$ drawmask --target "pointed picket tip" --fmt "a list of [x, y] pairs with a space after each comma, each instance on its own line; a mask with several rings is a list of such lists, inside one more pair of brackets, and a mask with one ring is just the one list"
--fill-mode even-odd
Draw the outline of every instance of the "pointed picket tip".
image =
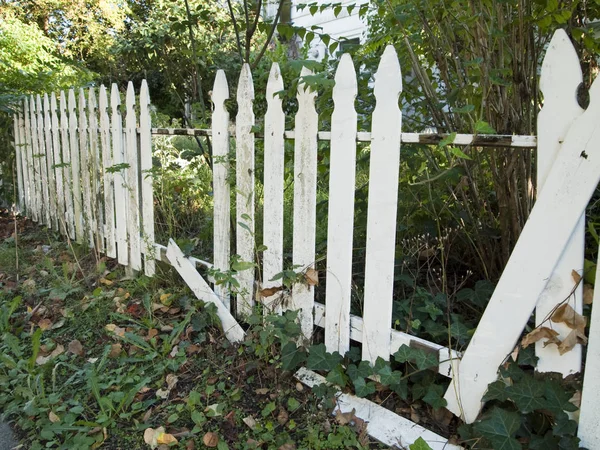
[[342, 56], [335, 75], [335, 85], [333, 89], [333, 96], [335, 101], [336, 94], [338, 95], [343, 91], [350, 90], [355, 96], [358, 91], [356, 73], [354, 65], [350, 54], [345, 53]]
[[374, 93], [377, 99], [382, 99], [388, 97], [392, 97], [397, 98], [403, 89], [401, 69], [396, 51], [392, 45], [388, 45], [385, 50], [381, 58], [375, 77]]
[[250, 66], [247, 62], [243, 64], [238, 83], [237, 97], [238, 101], [243, 100], [245, 95], [247, 99], [254, 100], [254, 89], [252, 76]]
[[117, 108], [121, 103], [118, 87], [116, 83], [113, 83], [111, 87], [111, 103], [113, 107], [113, 108]]
[[69, 110], [73, 110], [74, 111], [76, 107], [76, 102], [74, 89], [72, 87], [70, 90], [69, 88], [68, 99], [68, 106]]
[[284, 89], [284, 85], [279, 65], [278, 63], [274, 62], [271, 67], [267, 84], [267, 90], [266, 88], [267, 98], [267, 103], [270, 103], [274, 98], [276, 93]]
[[106, 108], [108, 103], [107, 100], [107, 91], [105, 85], [101, 84], [99, 91], [99, 100], [100, 110], [101, 108], [103, 113], [104, 111], [103, 107], [104, 108]]
[[129, 80], [126, 95], [126, 104], [129, 105], [135, 105], [135, 93], [133, 83]]
[[61, 89], [59, 97], [60, 101], [60, 105], [61, 109], [66, 110], [67, 104], [67, 97], [63, 89], [62, 91]]
[[146, 79], [143, 79], [141, 84], [139, 97], [140, 105], [143, 105], [147, 107], [150, 103], [150, 98], [148, 85]]
[[558, 29], [555, 32], [548, 46], [542, 65], [539, 84], [541, 92], [548, 95], [552, 92], [554, 97], [566, 97], [573, 98], [576, 102], [576, 91], [583, 78], [579, 58], [571, 41], [564, 29]]
[[309, 76], [313, 75], [313, 72], [305, 66], [303, 66], [301, 71], [300, 74], [301, 81], [298, 85], [298, 97], [307, 93], [313, 97], [316, 97], [316, 90], [310, 89], [306, 85], [306, 83], [302, 81], [302, 77]]
[[85, 90], [82, 88], [80, 88], [79, 91], [79, 104], [80, 108], [84, 109], [86, 105]]
[[212, 91], [211, 98], [214, 104], [217, 105], [224, 104], [225, 100], [229, 99], [229, 91], [227, 79], [224, 70], [220, 70], [217, 71]]
[[36, 98], [37, 112], [41, 114], [43, 112], [42, 109], [42, 98], [40, 94], [37, 94]]
[[89, 109], [92, 111], [96, 109], [97, 105], [95, 91], [94, 87], [90, 87], [88, 91], [88, 101]]
[[52, 91], [50, 98], [50, 107], [53, 112], [56, 112], [57, 110], [57, 101], [56, 94], [53, 92]]
[[50, 102], [49, 97], [47, 93], [45, 93], [43, 97], [43, 101], [45, 112], [48, 112], [49, 114], [50, 106]]

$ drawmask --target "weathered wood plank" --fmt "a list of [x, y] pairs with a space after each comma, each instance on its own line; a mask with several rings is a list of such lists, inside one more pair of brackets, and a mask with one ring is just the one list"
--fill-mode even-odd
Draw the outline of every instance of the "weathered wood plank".
[[[255, 197], [254, 134], [252, 130], [255, 123], [255, 118], [253, 110], [254, 88], [249, 64], [244, 64], [240, 75], [237, 92], [238, 112], [236, 119], [236, 232], [237, 253], [244, 262], [254, 262], [255, 238], [255, 213], [254, 209]], [[238, 272], [238, 279], [240, 286], [237, 298], [237, 313], [243, 315], [251, 314], [254, 303], [254, 280], [255, 272], [254, 267]]]
[[130, 259], [129, 261], [130, 265], [133, 270], [141, 270], [142, 263], [141, 254], [140, 217], [139, 190], [139, 173], [138, 146], [136, 129], [135, 96], [133, 83], [129, 81], [126, 96], [126, 115], [125, 119], [126, 129], [126, 159], [128, 166], [126, 170], [126, 181], [129, 198], [128, 223], [127, 221], [129, 240]]
[[392, 316], [397, 209], [402, 117], [398, 104], [398, 99], [402, 89], [402, 75], [397, 55], [392, 45], [385, 49], [376, 74], [374, 90], [376, 105], [372, 118], [372, 138], [369, 183], [365, 278], [364, 321], [362, 359], [374, 363], [379, 356], [388, 361], [390, 353], [390, 336], [388, 330], [392, 325]]
[[[577, 89], [583, 79], [578, 56], [565, 31], [559, 28], [555, 33], [547, 49], [542, 68], [540, 79], [540, 88], [544, 96], [544, 104], [538, 116], [537, 190], [542, 193], [546, 178], [561, 148], [562, 143], [573, 121], [582, 114], [583, 110], [577, 102]], [[569, 303], [578, 313], [582, 313], [583, 282], [571, 294], [574, 284], [571, 274], [573, 269], [583, 274], [585, 228], [585, 218], [583, 214], [564, 251], [562, 256], [537, 303], [536, 310], [536, 326], [540, 326], [549, 316], [555, 307], [569, 297]], [[540, 372], [558, 372], [566, 376], [580, 371], [582, 360], [582, 348], [578, 343], [574, 349], [560, 356], [557, 345], [544, 346], [544, 340], [535, 343], [536, 354], [539, 358], [536, 369]], [[559, 333], [559, 339], [564, 339], [571, 330], [565, 323], [553, 323], [552, 328]]]
[[108, 100], [106, 87], [101, 85], [99, 94], [100, 140], [102, 156], [102, 163], [104, 211], [103, 215], [104, 221], [104, 232], [107, 256], [113, 258], [117, 256], [115, 229], [114, 177], [110, 169], [113, 163], [111, 140], [111, 126], [108, 111]]
[[34, 199], [33, 217], [31, 218], [36, 222], [43, 223], [42, 212], [42, 199], [41, 174], [39, 160], [39, 144], [37, 132], [37, 121], [34, 96], [30, 96], [29, 101], [30, 125], [30, 142], [32, 154], [31, 156], [32, 172]]
[[129, 265], [129, 254], [127, 228], [127, 216], [129, 209], [129, 196], [126, 186], [125, 170], [121, 167], [125, 163], [122, 121], [120, 110], [121, 101], [117, 85], [113, 82], [111, 92], [111, 106], [112, 110], [111, 121], [112, 134], [113, 164], [111, 168], [114, 179], [115, 218], [118, 261], [120, 265]]
[[216, 295], [195, 268], [190, 261], [186, 259], [182, 251], [171, 238], [167, 250], [167, 256], [171, 262], [172, 266], [176, 269], [197, 298], [205, 302], [214, 304], [217, 308], [217, 314], [221, 322], [225, 335], [230, 342], [242, 342], [245, 336], [245, 333], [239, 324], [223, 303]]
[[98, 252], [105, 253], [104, 236], [104, 232], [102, 208], [101, 179], [101, 165], [98, 126], [98, 112], [95, 92], [93, 87], [90, 87], [88, 91], [89, 155], [89, 159], [91, 186], [91, 228], [94, 242], [94, 246]]
[[[213, 192], [214, 212], [213, 235], [214, 267], [218, 270], [224, 272], [229, 271], [231, 237], [230, 233], [231, 209], [231, 193], [228, 179], [230, 172], [229, 153], [230, 149], [229, 134], [229, 113], [225, 106], [225, 102], [229, 97], [229, 90], [224, 70], [218, 70], [211, 95], [214, 106], [212, 117], [213, 172]], [[230, 293], [225, 285], [214, 285], [214, 292], [221, 300], [228, 310], [230, 310]]]
[[154, 247], [155, 234], [154, 231], [154, 206], [153, 185], [152, 162], [151, 118], [150, 113], [150, 97], [147, 83], [145, 79], [142, 82], [139, 96], [140, 108], [140, 159], [141, 181], [142, 226], [142, 252], [144, 256], [144, 271], [147, 276], [153, 276], [155, 272]]
[[75, 233], [75, 239], [79, 244], [83, 244], [84, 236], [81, 181], [81, 170], [78, 135], [77, 130], [76, 99], [74, 90], [71, 88], [68, 95], [69, 123], [69, 135], [71, 158], [71, 173], [73, 198]]
[[60, 132], [60, 125], [57, 110], [57, 101], [55, 93], [52, 93], [50, 99], [52, 138], [52, 142], [54, 166], [53, 170], [56, 184], [56, 211], [58, 231], [65, 236], [67, 233], [66, 220], [64, 180], [63, 175], [64, 170], [61, 147]]
[[35, 220], [36, 195], [35, 186], [35, 176], [33, 166], [33, 157], [31, 119], [29, 108], [29, 101], [26, 97], [23, 102], [24, 130], [24, 139], [26, 162], [26, 169], [29, 182], [26, 189], [27, 199], [27, 215], [33, 220]]
[[[336, 396], [336, 407], [331, 414], [346, 413], [351, 414], [365, 421], [367, 433], [375, 439], [392, 448], [409, 448], [417, 439], [422, 438], [432, 450], [458, 450], [462, 447], [449, 443], [447, 439], [405, 418], [400, 416], [385, 408], [367, 399], [358, 397], [354, 395], [340, 392]], [[302, 367], [296, 372], [295, 377], [310, 388], [323, 384], [327, 384], [325, 377]]]
[[354, 221], [354, 206], [356, 151], [357, 115], [354, 104], [358, 89], [357, 88], [356, 74], [350, 54], [343, 54], [336, 72], [333, 93], [334, 108], [331, 119], [331, 137], [327, 248], [326, 297], [327, 309], [325, 333], [325, 343], [328, 352], [338, 352], [343, 355], [350, 349], [350, 316]]
[[72, 170], [71, 159], [70, 141], [69, 128], [69, 118], [67, 112], [67, 102], [65, 92], [61, 90], [60, 97], [60, 126], [61, 132], [62, 158], [63, 165], [62, 172], [64, 180], [65, 198], [65, 216], [66, 226], [70, 239], [75, 239], [75, 234], [73, 196]]
[[[278, 63], [273, 63], [271, 68], [266, 90], [267, 110], [265, 117], [264, 160], [264, 202], [263, 225], [263, 244], [267, 247], [263, 254], [263, 277], [262, 288], [281, 287], [281, 280], [271, 281], [273, 277], [283, 271], [283, 232], [284, 210], [284, 140], [285, 118], [282, 106], [282, 100], [276, 93], [285, 89], [280, 69]], [[279, 292], [271, 296], [262, 298], [265, 314], [276, 313], [281, 314], [281, 293]]]
[[52, 126], [50, 112], [50, 103], [48, 95], [44, 93], [43, 100], [44, 124], [45, 150], [46, 148], [45, 163], [47, 168], [48, 184], [49, 202], [47, 206], [49, 211], [50, 217], [49, 226], [55, 230], [59, 230], [57, 210], [57, 197], [56, 180], [54, 172], [54, 155], [52, 135]]
[[448, 402], [448, 409], [457, 415], [461, 415], [467, 423], [473, 423], [482, 407], [481, 400], [489, 384], [497, 378], [497, 369], [514, 347], [524, 328], [566, 245], [600, 179], [600, 153], [596, 147], [600, 137], [600, 79], [596, 79], [590, 90], [590, 105], [584, 113], [576, 119], [567, 134], [562, 147], [546, 179], [545, 185], [518, 240], [513, 252], [462, 360], [455, 382], [449, 388], [445, 396]]
[[43, 110], [41, 97], [38, 93], [36, 97], [36, 110], [37, 132], [38, 148], [36, 158], [36, 164], [41, 174], [41, 193], [40, 224], [44, 224], [51, 229], [51, 215], [50, 208], [48, 176], [47, 156], [44, 132], [44, 112]]
[[[314, 268], [316, 231], [316, 201], [318, 117], [315, 107], [316, 92], [311, 90], [303, 83], [299, 83], [297, 96], [299, 108], [295, 118], [296, 137], [294, 149], [294, 200], [293, 223], [293, 265], [305, 270]], [[293, 289], [290, 309], [299, 311], [299, 319], [304, 338], [308, 340], [312, 336], [313, 324], [314, 286], [305, 283], [296, 283]], [[310, 70], [304, 67], [301, 72], [301, 77], [313, 74]]]
[[80, 161], [81, 180], [83, 199], [83, 222], [84, 236], [87, 236], [87, 244], [90, 248], [94, 248], [93, 223], [91, 173], [91, 166], [92, 156], [90, 150], [88, 133], [87, 104], [84, 90], [82, 87], [79, 91], [78, 125], [79, 139]]
[[20, 212], [24, 211], [25, 205], [24, 177], [23, 170], [23, 145], [21, 135], [22, 120], [20, 112], [13, 114], [14, 140], [15, 154], [17, 174], [18, 198], [18, 208]]

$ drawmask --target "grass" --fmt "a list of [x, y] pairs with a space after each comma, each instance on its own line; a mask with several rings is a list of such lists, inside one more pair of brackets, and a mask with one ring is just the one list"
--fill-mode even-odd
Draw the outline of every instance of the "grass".
[[9, 232], [10, 220], [3, 215], [0, 222], [0, 410], [17, 430], [24, 448], [34, 449], [50, 448], [79, 449], [97, 448], [134, 450], [150, 448], [144, 439], [162, 427], [173, 448], [204, 448], [205, 441], [219, 449], [310, 449], [380, 448], [379, 444], [370, 441], [363, 428], [339, 424], [313, 393], [298, 383], [290, 373], [280, 369], [278, 342], [265, 331], [265, 323], [257, 318], [247, 331], [248, 337], [242, 345], [232, 346], [223, 336], [214, 309], [197, 300], [170, 267], [160, 266], [156, 278], [125, 279], [123, 270], [112, 261], [98, 258], [91, 252], [67, 246], [58, 236], [23, 222], [19, 239], [19, 265], [16, 259], [14, 236]]

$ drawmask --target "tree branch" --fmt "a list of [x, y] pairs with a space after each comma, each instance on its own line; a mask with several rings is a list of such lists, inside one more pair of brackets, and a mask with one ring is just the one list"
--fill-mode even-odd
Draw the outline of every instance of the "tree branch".
[[228, 7], [229, 11], [234, 27], [235, 34], [236, 38], [238, 52], [240, 57], [240, 60], [243, 65], [244, 62], [244, 58], [242, 52], [242, 47], [240, 39], [239, 28], [237, 22], [235, 18], [234, 12], [231, 4], [231, 0], [227, 0]]
[[267, 39], [262, 48], [259, 54], [253, 63], [251, 67], [252, 69], [256, 68], [263, 56], [271, 41], [277, 26], [283, 7], [283, 5], [286, 0], [279, 0], [279, 4], [277, 12], [268, 35]]

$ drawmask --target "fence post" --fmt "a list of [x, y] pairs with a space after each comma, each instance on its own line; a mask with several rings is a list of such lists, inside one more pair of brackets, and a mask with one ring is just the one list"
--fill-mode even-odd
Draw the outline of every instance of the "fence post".
[[83, 214], [84, 234], [87, 234], [89, 247], [94, 248], [93, 228], [91, 179], [91, 162], [92, 160], [88, 136], [88, 123], [86, 111], [86, 102], [84, 90], [80, 87], [79, 94], [79, 140], [81, 177], [83, 198]]
[[357, 115], [354, 104], [357, 93], [356, 74], [350, 54], [343, 54], [336, 72], [333, 93], [334, 108], [331, 119], [331, 137], [328, 218], [327, 249], [325, 343], [328, 352], [336, 351], [343, 355], [350, 349], [350, 317], [352, 274], [354, 218], [354, 194], [355, 188]]
[[105, 249], [104, 244], [104, 231], [101, 204], [101, 175], [100, 171], [101, 167], [98, 138], [98, 114], [96, 98], [94, 90], [91, 86], [88, 91], [89, 141], [89, 154], [91, 186], [91, 213], [90, 226], [95, 247], [98, 252], [104, 253]]
[[60, 117], [62, 150], [62, 160], [64, 164], [63, 170], [65, 192], [66, 224], [70, 239], [75, 239], [74, 212], [73, 186], [72, 179], [72, 169], [70, 145], [69, 123], [70, 123], [67, 113], [67, 102], [65, 92], [61, 90], [60, 97]]
[[[316, 92], [310, 89], [305, 82], [299, 82], [297, 97], [299, 107], [295, 119], [294, 176], [293, 247], [293, 265], [299, 267], [303, 270], [313, 269], [315, 261], [316, 217], [317, 146], [318, 124], [318, 115], [315, 108]], [[299, 320], [304, 338], [308, 340], [312, 335], [313, 328], [314, 286], [309, 283], [295, 283], [292, 292], [291, 309], [299, 311]], [[304, 66], [300, 77], [308, 76], [313, 73]]]
[[27, 172], [29, 182], [27, 188], [27, 214], [32, 220], [36, 221], [36, 200], [35, 179], [33, 167], [33, 159], [31, 118], [29, 108], [29, 101], [26, 97], [23, 102], [23, 110], [24, 130], [23, 139], [26, 163], [25, 169]]
[[14, 137], [14, 141], [16, 160], [18, 195], [18, 209], [21, 213], [25, 207], [25, 202], [22, 158], [22, 145], [20, 125], [21, 123], [21, 112], [13, 114]]
[[77, 131], [76, 102], [74, 88], [70, 88], [68, 96], [69, 122], [69, 133], [71, 160], [72, 186], [73, 192], [74, 219], [75, 229], [75, 239], [77, 243], [82, 244], [84, 237], [82, 205], [81, 180], [81, 172], [79, 146]]
[[389, 361], [390, 349], [390, 331], [392, 324], [392, 313], [397, 209], [402, 117], [398, 104], [398, 98], [402, 90], [402, 77], [397, 55], [392, 45], [386, 48], [380, 62], [375, 78], [374, 94], [376, 99], [376, 105], [372, 118], [372, 137], [369, 182], [365, 278], [365, 293], [363, 319], [363, 341], [362, 358], [373, 363], [380, 357]]
[[[263, 279], [261, 289], [281, 287], [281, 280], [270, 281], [274, 276], [283, 271], [283, 233], [284, 211], [284, 141], [285, 117], [282, 107], [282, 99], [276, 94], [285, 88], [278, 63], [272, 63], [266, 90], [267, 110], [265, 115], [264, 160], [264, 182], [263, 243], [266, 248], [263, 254]], [[263, 297], [264, 313], [275, 313], [282, 314], [281, 293], [277, 292], [270, 296]]]
[[66, 224], [65, 219], [66, 215], [65, 208], [65, 194], [63, 176], [63, 161], [61, 156], [60, 127], [57, 112], [57, 101], [55, 93], [52, 93], [50, 97], [50, 105], [52, 136], [52, 142], [54, 161], [54, 166], [53, 170], [56, 184], [56, 201], [57, 223], [58, 230], [62, 234], [66, 234]]
[[47, 206], [49, 210], [50, 220], [48, 226], [57, 230], [59, 229], [58, 222], [57, 205], [57, 194], [54, 170], [54, 156], [52, 136], [52, 126], [50, 114], [50, 104], [48, 95], [44, 93], [43, 100], [44, 122], [44, 127], [46, 155], [45, 162], [47, 169], [47, 175], [49, 197], [49, 201]]
[[41, 209], [44, 213], [44, 219], [40, 218], [40, 223], [44, 224], [51, 229], [51, 216], [49, 194], [48, 174], [47, 155], [45, 144], [44, 127], [44, 116], [41, 97], [38, 93], [36, 97], [37, 132], [38, 146], [38, 153], [36, 157], [41, 175], [42, 185], [42, 207]]
[[[125, 170], [121, 167], [124, 162], [124, 157], [123, 153], [124, 149], [123, 139], [122, 120], [121, 114], [119, 108], [121, 104], [120, 97], [116, 83], [112, 83], [111, 98], [112, 116], [111, 116], [113, 148], [113, 165], [111, 169], [114, 179], [115, 216], [116, 218], [116, 239], [118, 254], [118, 263], [127, 266], [129, 262], [127, 227], [127, 220], [129, 197], [126, 188]], [[119, 166], [118, 173], [113, 166]]]
[[[213, 232], [214, 267], [218, 270], [224, 272], [229, 270], [230, 258], [230, 244], [231, 240], [230, 233], [231, 208], [230, 187], [228, 179], [230, 170], [229, 157], [229, 115], [224, 103], [229, 97], [229, 90], [224, 70], [219, 70], [216, 75], [212, 95], [212, 99], [214, 106], [212, 117], [213, 178], [214, 225]], [[230, 309], [230, 293], [225, 285], [214, 285], [215, 293], [229, 311]]]
[[[245, 63], [242, 68], [239, 80], [237, 93], [238, 111], [236, 123], [236, 231], [237, 253], [243, 262], [255, 262], [255, 228], [254, 224], [255, 218], [254, 206], [255, 188], [254, 133], [252, 129], [255, 121], [253, 109], [254, 91], [252, 76], [249, 64]], [[243, 315], [251, 314], [254, 303], [254, 279], [255, 269], [253, 267], [239, 272], [238, 279], [240, 286], [240, 292], [237, 296], [237, 313]]]

